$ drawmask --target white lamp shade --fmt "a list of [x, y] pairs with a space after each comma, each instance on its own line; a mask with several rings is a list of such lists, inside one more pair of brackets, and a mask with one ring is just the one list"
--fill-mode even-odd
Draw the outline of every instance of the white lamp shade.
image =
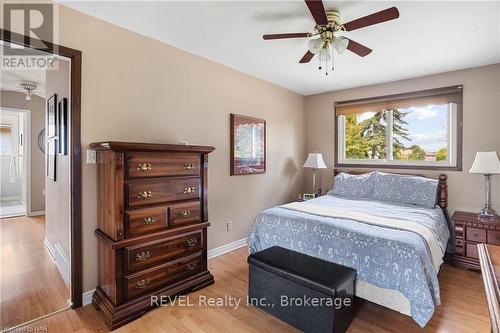
[[317, 169], [323, 169], [327, 168], [327, 167], [324, 161], [321, 153], [309, 153], [308, 157], [306, 161], [303, 166], [303, 167]]
[[492, 151], [490, 152], [477, 152], [475, 159], [471, 168], [469, 172], [471, 173], [484, 174], [500, 174], [500, 161], [496, 152]]
[[313, 39], [309, 40], [308, 44], [308, 48], [311, 53], [316, 54], [321, 51], [325, 43], [322, 39], [323, 38], [316, 38], [318, 39]]
[[345, 37], [337, 37], [333, 40], [332, 44], [333, 48], [335, 48], [339, 54], [341, 54], [347, 49], [349, 42]]

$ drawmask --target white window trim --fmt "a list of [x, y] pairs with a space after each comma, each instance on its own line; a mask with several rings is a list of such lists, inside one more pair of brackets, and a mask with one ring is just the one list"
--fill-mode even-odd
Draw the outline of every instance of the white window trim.
[[[447, 131], [448, 143], [447, 150], [448, 152], [446, 161], [416, 161], [394, 160], [392, 158], [392, 145], [387, 145], [387, 156], [391, 157], [388, 159], [365, 159], [367, 160], [349, 159], [345, 159], [345, 116], [341, 115], [337, 117], [337, 158], [339, 166], [346, 165], [356, 165], [363, 166], [367, 165], [386, 166], [393, 166], [414, 167], [417, 169], [421, 167], [433, 167], [454, 168], [458, 167], [458, 140], [457, 142], [458, 135], [457, 131], [458, 127], [458, 107], [457, 103], [450, 103], [450, 115], [449, 120], [450, 122]], [[388, 131], [387, 136], [387, 142], [392, 142], [392, 131]], [[388, 128], [392, 128], [392, 118], [393, 117], [388, 117]], [[388, 112], [392, 116], [392, 110]]]

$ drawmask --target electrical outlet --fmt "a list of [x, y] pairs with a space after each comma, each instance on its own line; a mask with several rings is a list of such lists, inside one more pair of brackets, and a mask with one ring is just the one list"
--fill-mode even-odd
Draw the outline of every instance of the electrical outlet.
[[86, 152], [86, 163], [89, 164], [95, 164], [97, 163], [96, 156], [96, 151], [92, 149], [87, 149]]
[[227, 231], [232, 231], [232, 221], [227, 221]]

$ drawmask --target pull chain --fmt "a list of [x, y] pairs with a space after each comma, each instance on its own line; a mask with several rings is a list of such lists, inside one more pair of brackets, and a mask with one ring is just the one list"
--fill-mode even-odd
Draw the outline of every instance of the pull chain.
[[332, 73], [334, 70], [334, 53], [335, 53], [332, 47], [331, 57], [332, 65]]
[[328, 75], [328, 58], [330, 50], [328, 47], [326, 48], [325, 49], [325, 75]]

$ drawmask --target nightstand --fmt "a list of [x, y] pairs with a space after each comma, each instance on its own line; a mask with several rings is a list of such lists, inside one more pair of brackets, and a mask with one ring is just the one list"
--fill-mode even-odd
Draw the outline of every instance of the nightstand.
[[453, 258], [453, 265], [461, 268], [479, 270], [480, 268], [478, 250], [477, 244], [482, 243], [500, 245], [500, 215], [490, 219], [480, 219], [477, 213], [469, 213], [456, 211], [451, 218], [454, 228], [455, 239], [454, 248], [455, 252]]

